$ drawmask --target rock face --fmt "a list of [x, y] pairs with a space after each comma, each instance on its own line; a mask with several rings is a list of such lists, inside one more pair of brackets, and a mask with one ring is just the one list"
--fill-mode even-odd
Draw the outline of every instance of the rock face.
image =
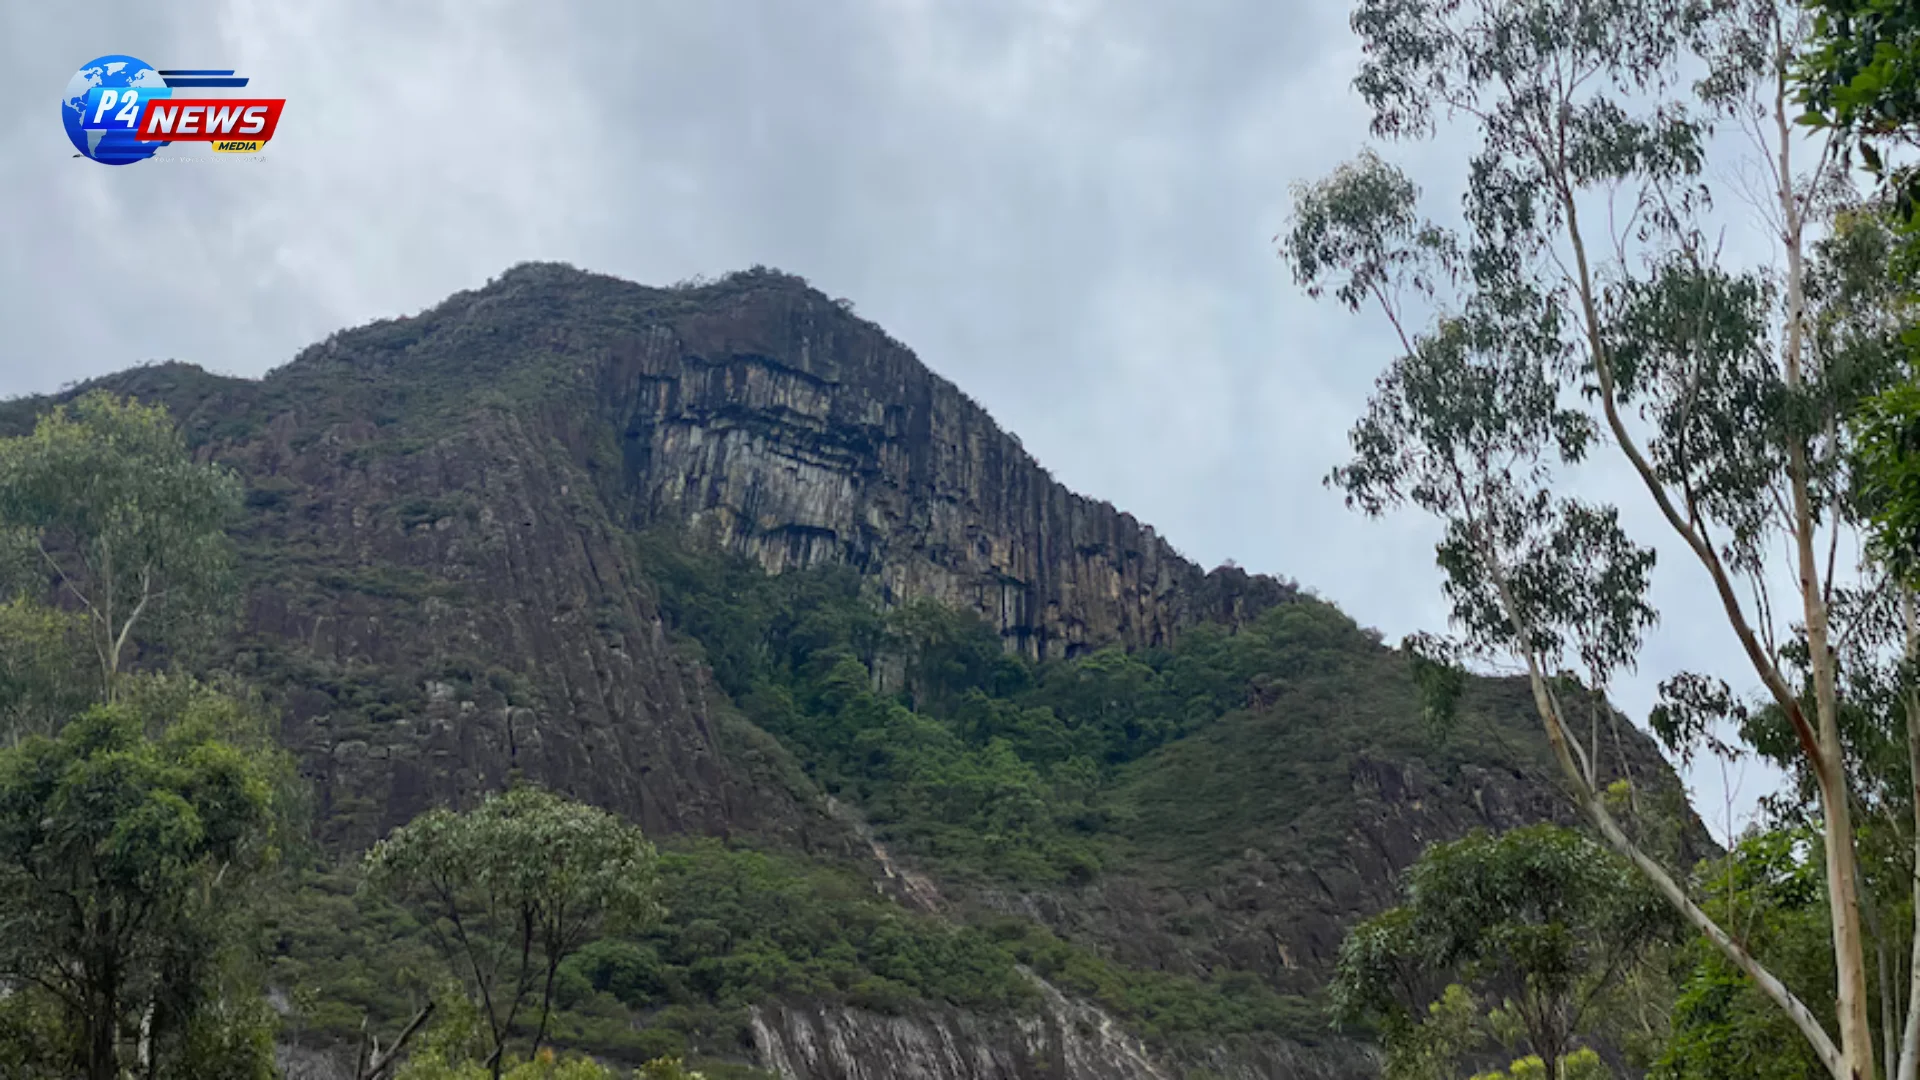
[[1040, 980], [1045, 1005], [1035, 1017], [991, 1020], [952, 1009], [910, 1016], [885, 1016], [854, 1008], [781, 1006], [752, 1009], [750, 1023], [761, 1066], [788, 1080], [1168, 1080], [1197, 1075], [1232, 1080], [1337, 1080], [1370, 1075], [1378, 1068], [1370, 1054], [1350, 1044], [1322, 1051], [1279, 1040], [1242, 1040], [1238, 1046], [1172, 1055], [1154, 1054], [1100, 1010], [1072, 999]]
[[216, 448], [249, 481], [251, 513], [241, 542], [248, 579], [236, 667], [260, 684], [279, 691], [283, 733], [313, 784], [323, 839], [351, 851], [438, 802], [467, 803], [518, 771], [575, 796], [619, 810], [654, 833], [762, 833], [813, 846], [827, 835], [808, 833], [821, 822], [792, 787], [753, 771], [755, 732], [716, 714], [705, 669], [672, 650], [625, 539], [578, 463], [554, 448], [571, 434], [565, 416], [495, 412], [473, 415], [395, 449], [387, 432], [361, 418], [316, 425], [298, 406], [263, 417], [251, 437]]
[[[599, 376], [643, 519], [684, 522], [775, 572], [830, 561], [850, 563], [877, 579], [886, 598], [929, 597], [973, 608], [1000, 626], [1010, 645], [1033, 657], [1063, 657], [1101, 644], [1165, 645], [1184, 621], [1243, 618], [1290, 595], [1290, 586], [1228, 569], [1207, 576], [1131, 515], [1065, 490], [973, 402], [873, 325], [852, 318], [817, 293], [769, 278], [766, 286], [730, 293], [722, 301], [614, 343]], [[543, 282], [552, 271], [534, 267], [522, 273]]]

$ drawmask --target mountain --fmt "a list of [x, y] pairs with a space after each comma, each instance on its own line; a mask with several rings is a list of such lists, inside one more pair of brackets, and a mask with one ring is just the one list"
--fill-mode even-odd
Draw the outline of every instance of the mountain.
[[[966, 396], [880, 330], [791, 275], [757, 269], [708, 284], [653, 289], [559, 265], [527, 264], [419, 314], [337, 333], [258, 381], [224, 378], [178, 362], [136, 368], [92, 384], [168, 404], [202, 454], [235, 467], [248, 483], [239, 628], [206, 665], [239, 673], [270, 696], [314, 793], [317, 839], [344, 858], [436, 802], [468, 803], [520, 774], [625, 814], [668, 843], [701, 837], [879, 881], [905, 926], [971, 926], [1040, 993], [939, 991], [937, 978], [862, 960], [894, 997], [843, 990], [701, 991], [732, 1027], [686, 1023], [694, 1048], [804, 1078], [911, 1076], [934, 1078], [1365, 1075], [1373, 1066], [1362, 1043], [1329, 1032], [1316, 1002], [1345, 925], [1390, 901], [1395, 874], [1435, 839], [1566, 815], [1523, 683], [1478, 680], [1462, 728], [1443, 740], [1425, 728], [1403, 657], [1297, 585], [1228, 568], [1204, 572], [1127, 513], [1067, 491]], [[1679, 785], [1648, 740], [1619, 720], [1614, 770], [1678, 799]], [[829, 728], [859, 711], [827, 700], [812, 654], [849, 662], [869, 725], [838, 744]], [[898, 648], [860, 620], [927, 606], [972, 614]], [[962, 807], [902, 766], [912, 743], [987, 794]], [[0, 407], [0, 434], [24, 431], [50, 398]], [[1011, 794], [1030, 793], [1038, 808], [1001, 834]]]

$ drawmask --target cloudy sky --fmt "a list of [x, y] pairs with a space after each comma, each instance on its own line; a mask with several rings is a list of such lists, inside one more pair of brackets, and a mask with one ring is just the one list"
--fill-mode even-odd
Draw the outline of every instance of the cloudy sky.
[[[1334, 0], [735, 0], [509, 4], [493, 0], [119, 3], [0, 8], [0, 327], [0, 396], [43, 391], [145, 360], [172, 358], [257, 377], [336, 328], [424, 308], [521, 260], [553, 259], [655, 285], [762, 263], [800, 274], [881, 324], [980, 401], [1067, 485], [1136, 513], [1203, 565], [1227, 561], [1300, 580], [1392, 637], [1444, 623], [1429, 525], [1415, 518], [1365, 522], [1320, 485], [1389, 350], [1384, 327], [1299, 294], [1269, 241], [1285, 224], [1290, 182], [1317, 177], [1365, 146], [1366, 112], [1349, 85], [1360, 53]], [[115, 169], [74, 158], [58, 118], [61, 93], [79, 64], [106, 53], [132, 54], [160, 68], [237, 67], [260, 95], [288, 99], [280, 131], [260, 161], [145, 162]], [[1658, 678], [1681, 667], [1717, 669], [1741, 688], [1754, 686], [1722, 624], [1670, 618], [1620, 699], [1641, 719]], [[1710, 766], [1691, 775], [1704, 816], [1720, 828], [1771, 781]], [[1459, 143], [1392, 149], [1443, 210], [1457, 197]], [[1711, 597], [1674, 551], [1660, 582], [1663, 605], [1698, 611]]]

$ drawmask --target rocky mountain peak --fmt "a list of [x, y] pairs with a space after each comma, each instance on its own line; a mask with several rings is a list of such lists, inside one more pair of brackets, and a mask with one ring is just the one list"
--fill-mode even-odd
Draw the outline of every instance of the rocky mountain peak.
[[1293, 595], [1292, 585], [1228, 568], [1205, 573], [1134, 516], [1065, 489], [975, 402], [886, 333], [794, 275], [758, 267], [709, 282], [654, 289], [554, 263], [527, 263], [417, 315], [344, 332], [308, 350], [267, 381], [353, 378], [379, 387], [388, 409], [393, 396], [440, 399], [457, 386], [464, 400], [494, 392], [522, 401], [557, 389], [566, 409], [592, 412], [591, 420], [569, 425], [617, 444], [619, 475], [606, 489], [633, 524], [677, 523], [776, 572], [828, 562], [847, 563], [876, 578], [884, 601], [928, 597], [973, 608], [997, 624], [1011, 647], [1033, 657], [1066, 656], [1111, 642], [1132, 647], [1163, 644], [1193, 620], [1242, 620]]

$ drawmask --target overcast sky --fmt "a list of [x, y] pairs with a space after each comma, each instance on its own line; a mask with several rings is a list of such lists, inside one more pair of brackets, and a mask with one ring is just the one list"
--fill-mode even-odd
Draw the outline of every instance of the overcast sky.
[[[1349, 85], [1360, 54], [1334, 0], [731, 0], [510, 4], [482, 0], [120, 3], [0, 7], [0, 395], [39, 392], [150, 359], [179, 359], [232, 375], [258, 376], [336, 328], [423, 309], [522, 260], [553, 259], [655, 285], [762, 263], [800, 274], [877, 322], [984, 405], [1067, 485], [1133, 512], [1206, 567], [1227, 560], [1304, 583], [1392, 637], [1445, 623], [1427, 522], [1361, 520], [1321, 485], [1390, 350], [1384, 326], [1301, 296], [1269, 241], [1286, 223], [1289, 182], [1317, 177], [1365, 146], [1366, 112]], [[73, 157], [57, 112], [64, 87], [82, 62], [115, 52], [164, 68], [238, 68], [260, 95], [288, 99], [280, 130], [260, 161], [143, 162], [115, 169]], [[1619, 700], [1643, 720], [1656, 681], [1679, 668], [1708, 668], [1752, 689], [1723, 624], [1669, 618]], [[1752, 767], [1729, 778], [1712, 765], [1690, 775], [1702, 814], [1719, 830], [1771, 782]], [[1390, 149], [1442, 205], [1457, 199], [1457, 144]], [[1703, 610], [1712, 597], [1674, 551], [1662, 571], [1660, 601], [1672, 611]]]

